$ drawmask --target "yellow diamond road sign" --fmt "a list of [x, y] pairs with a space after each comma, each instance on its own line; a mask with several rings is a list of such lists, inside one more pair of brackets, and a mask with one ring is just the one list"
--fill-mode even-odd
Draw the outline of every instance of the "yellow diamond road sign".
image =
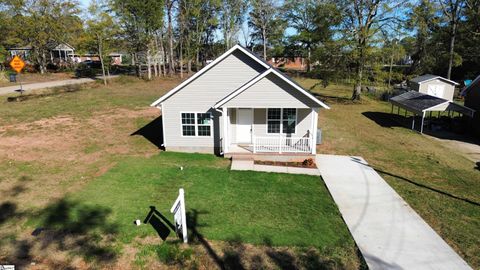
[[16, 56], [13, 56], [15, 57], [11, 60], [10, 65], [17, 73], [20, 73], [23, 68], [25, 67], [25, 63], [20, 57]]

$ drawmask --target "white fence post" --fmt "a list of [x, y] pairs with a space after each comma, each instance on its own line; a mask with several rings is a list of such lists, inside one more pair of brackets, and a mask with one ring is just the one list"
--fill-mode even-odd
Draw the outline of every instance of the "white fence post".
[[253, 136], [253, 153], [256, 153], [256, 144], [257, 144], [256, 140], [257, 140], [256, 136]]
[[281, 155], [282, 151], [282, 135], [279, 135], [279, 152]]
[[188, 242], [187, 232], [186, 213], [185, 202], [184, 193], [184, 189], [180, 187], [179, 191], [179, 195], [173, 205], [170, 211], [170, 212], [174, 214], [174, 221], [176, 228], [175, 227], [176, 230], [180, 229], [182, 230], [183, 242], [186, 243]]

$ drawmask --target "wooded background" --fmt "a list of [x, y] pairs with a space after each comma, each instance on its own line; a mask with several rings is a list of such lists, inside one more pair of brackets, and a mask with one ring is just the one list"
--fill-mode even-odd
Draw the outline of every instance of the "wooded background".
[[331, 81], [347, 81], [353, 85], [353, 99], [358, 98], [363, 85], [394, 84], [418, 74], [432, 73], [456, 80], [471, 79], [480, 74], [480, 0], [423, 0], [415, 1], [383, 0], [287, 0], [283, 1], [261, 0], [93, 0], [86, 9], [74, 0], [0, 0], [0, 62], [4, 63], [9, 56], [6, 51], [8, 47], [31, 45], [33, 52], [32, 61], [40, 72], [46, 72], [48, 45], [57, 42], [66, 42], [74, 46], [78, 52], [96, 53], [102, 59], [110, 52], [125, 52], [132, 56], [131, 63], [139, 67], [144, 64], [148, 65], [148, 78], [155, 76], [170, 76], [178, 72], [180, 76], [197, 71], [208, 62], [238, 43], [252, 50], [265, 59], [273, 57], [304, 57], [307, 67], [303, 75], [318, 78], [325, 84]]

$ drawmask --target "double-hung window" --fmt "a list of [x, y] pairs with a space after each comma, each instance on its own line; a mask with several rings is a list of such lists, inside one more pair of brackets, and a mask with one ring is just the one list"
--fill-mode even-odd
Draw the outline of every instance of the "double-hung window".
[[286, 134], [292, 134], [296, 132], [297, 112], [296, 108], [269, 108], [267, 111], [267, 134], [279, 134], [281, 133]]
[[212, 124], [212, 120], [211, 113], [200, 113], [191, 112], [187, 113], [181, 113], [181, 117], [182, 133], [183, 136], [211, 136]]

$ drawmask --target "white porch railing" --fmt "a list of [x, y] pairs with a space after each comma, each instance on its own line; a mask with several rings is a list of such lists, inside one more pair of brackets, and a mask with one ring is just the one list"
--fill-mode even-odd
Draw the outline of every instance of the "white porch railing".
[[309, 137], [291, 137], [283, 135], [276, 136], [262, 137], [253, 136], [253, 153], [262, 152], [289, 153], [293, 153], [297, 152], [304, 153], [311, 153], [312, 149], [312, 139]]

